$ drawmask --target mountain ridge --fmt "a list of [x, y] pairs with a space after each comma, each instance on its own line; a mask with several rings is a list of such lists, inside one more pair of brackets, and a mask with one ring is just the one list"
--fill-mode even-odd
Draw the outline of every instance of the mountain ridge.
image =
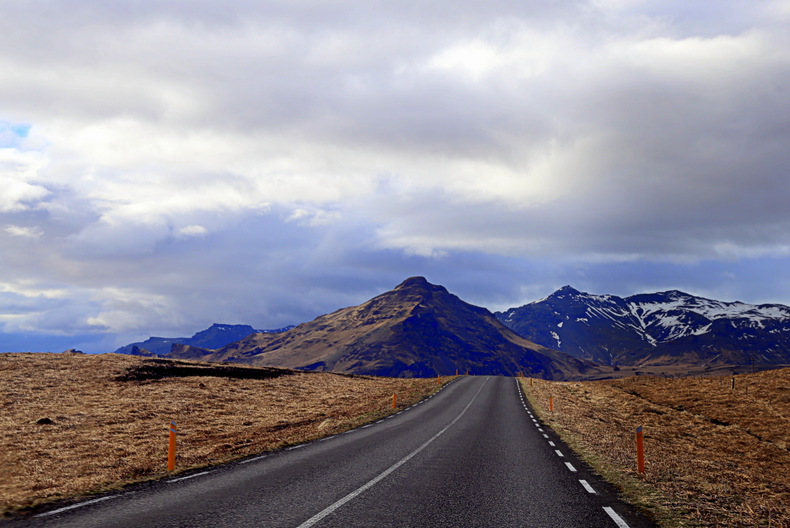
[[692, 295], [678, 290], [637, 294], [625, 297], [584, 293], [567, 285], [547, 297], [519, 307], [496, 313], [497, 318], [519, 334], [537, 343], [564, 351], [572, 355], [609, 365], [676, 364], [687, 362], [691, 364], [742, 364], [772, 365], [790, 363], [790, 307], [777, 304], [753, 305], [737, 301], [725, 302]]
[[153, 336], [143, 341], [128, 344], [116, 349], [114, 353], [145, 356], [161, 356], [169, 353], [175, 343], [210, 349], [221, 347], [245, 337], [253, 333], [276, 333], [292, 328], [291, 326], [280, 329], [268, 330], [259, 330], [245, 324], [226, 324], [214, 323], [207, 329], [197, 332], [191, 337], [157, 337]]

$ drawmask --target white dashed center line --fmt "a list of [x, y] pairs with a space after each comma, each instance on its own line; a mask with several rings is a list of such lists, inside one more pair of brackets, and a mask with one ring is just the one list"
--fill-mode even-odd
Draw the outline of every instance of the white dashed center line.
[[630, 528], [628, 524], [610, 507], [602, 507], [606, 512], [618, 526], [618, 528]]
[[596, 494], [596, 492], [592, 487], [586, 480], [582, 480], [580, 479], [579, 481], [588, 493], [592, 494]]

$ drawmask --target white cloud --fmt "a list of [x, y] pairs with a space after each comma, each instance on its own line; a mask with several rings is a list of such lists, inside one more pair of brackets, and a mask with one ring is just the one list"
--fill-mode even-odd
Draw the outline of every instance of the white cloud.
[[20, 151], [14, 148], [0, 148], [0, 213], [14, 212], [34, 207], [50, 194], [49, 190], [38, 183], [40, 171], [46, 166], [47, 160], [41, 153]]
[[40, 228], [36, 226], [30, 227], [11, 225], [5, 226], [5, 232], [12, 236], [16, 237], [29, 238], [33, 239], [38, 238], [42, 236], [43, 232]]
[[67, 290], [59, 288], [51, 288], [43, 287], [30, 279], [25, 280], [19, 280], [15, 282], [10, 282], [0, 283], [0, 292], [16, 294], [26, 298], [35, 298], [40, 297], [48, 299], [62, 299], [68, 295]]
[[208, 230], [204, 227], [199, 225], [190, 225], [184, 227], [179, 230], [179, 233], [186, 236], [201, 236], [207, 234]]

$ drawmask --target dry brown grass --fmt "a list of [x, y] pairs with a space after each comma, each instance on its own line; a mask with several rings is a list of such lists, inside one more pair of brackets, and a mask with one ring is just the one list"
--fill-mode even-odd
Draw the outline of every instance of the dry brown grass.
[[[554, 382], [521, 380], [525, 391], [538, 414], [607, 479], [620, 487], [628, 500], [646, 510], [663, 526], [790, 527], [790, 369], [736, 376], [735, 390], [730, 389], [731, 378], [691, 378], [673, 379], [637, 377], [608, 381], [584, 382]], [[636, 473], [634, 433], [638, 425], [643, 425], [647, 475], [641, 477]], [[554, 396], [555, 412], [548, 411], [549, 394]]]
[[[391, 412], [392, 394], [397, 392], [400, 409], [437, 390], [436, 379], [408, 379], [352, 377], [321, 373], [297, 373], [270, 379], [244, 379], [221, 377], [180, 377], [138, 381], [120, 381], [116, 378], [150, 360], [121, 355], [43, 354], [0, 354], [0, 515], [46, 502], [118, 487], [125, 483], [166, 476], [168, 425], [173, 419], [178, 425], [178, 470], [212, 464], [318, 438], [352, 428]], [[47, 418], [52, 424], [36, 423]]]

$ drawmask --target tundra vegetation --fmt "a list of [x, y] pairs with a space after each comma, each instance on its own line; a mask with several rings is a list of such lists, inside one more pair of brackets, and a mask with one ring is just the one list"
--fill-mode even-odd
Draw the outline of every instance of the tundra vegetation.
[[128, 483], [167, 476], [168, 429], [171, 420], [177, 422], [177, 472], [239, 458], [334, 434], [370, 422], [392, 412], [392, 396], [395, 392], [400, 410], [437, 390], [437, 379], [401, 379], [300, 372], [284, 369], [225, 366], [185, 361], [168, 361], [113, 354], [95, 355], [71, 354], [0, 354], [0, 511], [4, 515], [52, 501], [66, 499], [118, 488]]
[[[521, 379], [525, 393], [539, 416], [597, 471], [621, 489], [626, 499], [644, 510], [662, 526], [789, 527], [790, 520], [790, 368], [731, 377], [693, 377], [672, 379], [640, 376], [608, 381], [580, 382], [555, 382]], [[635, 430], [640, 424], [643, 428], [646, 469], [644, 476], [637, 474], [635, 451]], [[554, 412], [549, 411], [549, 396], [554, 401]]]

